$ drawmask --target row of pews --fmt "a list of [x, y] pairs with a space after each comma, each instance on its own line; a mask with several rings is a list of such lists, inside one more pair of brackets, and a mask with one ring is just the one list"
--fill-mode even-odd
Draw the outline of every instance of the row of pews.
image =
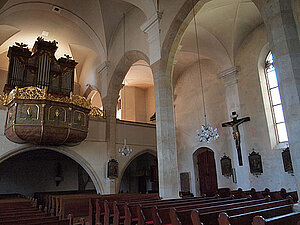
[[0, 195], [0, 225], [17, 225], [15, 224], [25, 225], [73, 225], [73, 220], [72, 215], [69, 215], [69, 219], [60, 220], [58, 216], [54, 216], [53, 212], [49, 214], [46, 207], [44, 212], [41, 207], [37, 208], [36, 201], [33, 201], [33, 199], [28, 199], [23, 196], [18, 194], [14, 195]]
[[[293, 211], [293, 205], [296, 201], [283, 189], [279, 192], [271, 192], [267, 189], [262, 192], [256, 192], [255, 189], [245, 192], [240, 189], [229, 193], [227, 197], [218, 195], [211, 197], [198, 197], [166, 200], [154, 199], [138, 199], [129, 198], [125, 200], [124, 196], [115, 195], [107, 199], [100, 197], [90, 201], [90, 223], [97, 225], [102, 224], [106, 225], [113, 224], [115, 225], [122, 224], [128, 225], [133, 224], [144, 225], [148, 224], [161, 225], [179, 225], [183, 224], [190, 225], [227, 225], [231, 224], [242, 225], [252, 224], [257, 225], [263, 224], [282, 225], [287, 224], [291, 225], [296, 224], [300, 219], [300, 213]], [[272, 223], [266, 221], [271, 220]], [[267, 223], [260, 222], [264, 221]]]
[[283, 189], [277, 192], [272, 192], [268, 189], [258, 192], [254, 189], [247, 191], [240, 189], [233, 191], [226, 189], [219, 189], [218, 193], [213, 196], [190, 197], [174, 199], [161, 200], [157, 194], [122, 194], [100, 195], [93, 192], [87, 191], [80, 192], [76, 191], [54, 192], [35, 193], [34, 199], [25, 199], [19, 196], [10, 196], [0, 200], [0, 224], [28, 224], [71, 225], [75, 224], [86, 225], [117, 225], [122, 224], [129, 225], [133, 224], [144, 225], [148, 224], [161, 225], [252, 225], [260, 225], [264, 224], [273, 225], [300, 225], [300, 213], [294, 211], [293, 206], [297, 199], [297, 193], [288, 193]]

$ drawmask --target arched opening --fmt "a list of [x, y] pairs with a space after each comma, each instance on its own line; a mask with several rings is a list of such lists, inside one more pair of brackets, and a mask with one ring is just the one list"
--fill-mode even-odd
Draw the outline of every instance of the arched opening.
[[217, 178], [216, 165], [215, 160], [214, 153], [211, 149], [204, 147], [202, 147], [197, 150], [194, 154], [194, 160], [196, 164], [195, 167], [196, 171], [194, 172], [198, 175], [195, 177], [198, 177], [197, 181], [198, 181], [196, 185], [198, 185], [201, 195], [212, 196], [217, 192], [218, 188]]
[[60, 191], [77, 190], [81, 191], [88, 190], [95, 190], [95, 187], [91, 178], [82, 166], [69, 157], [61, 153], [55, 151], [43, 149], [37, 149], [23, 152], [15, 155], [3, 161], [0, 165], [0, 175], [1, 179], [0, 186], [0, 193], [19, 193], [28, 196], [32, 196], [36, 192]]
[[122, 88], [119, 93], [118, 104], [117, 103], [116, 115], [117, 119], [125, 120], [129, 121], [138, 122], [150, 122], [154, 121], [150, 118], [155, 114], [155, 107], [154, 84], [152, 71], [149, 65], [145, 60], [139, 60], [133, 64], [128, 71], [122, 83]]
[[103, 106], [101, 96], [99, 92], [100, 91], [92, 90], [89, 94], [87, 98], [89, 100], [91, 100], [91, 103], [93, 107], [97, 107], [98, 108], [103, 109]]
[[155, 156], [147, 152], [143, 154], [136, 157], [128, 166], [123, 174], [119, 190], [120, 193], [158, 193], [158, 178], [157, 159]]

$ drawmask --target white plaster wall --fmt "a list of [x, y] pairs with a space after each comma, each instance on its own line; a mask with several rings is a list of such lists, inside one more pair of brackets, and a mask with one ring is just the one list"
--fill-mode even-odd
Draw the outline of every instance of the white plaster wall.
[[220, 138], [215, 141], [213, 141], [209, 144], [201, 143], [197, 137], [196, 129], [199, 129], [204, 122], [202, 102], [198, 64], [194, 64], [184, 71], [179, 79], [175, 88], [174, 95], [174, 101], [176, 124], [176, 134], [178, 157], [178, 163], [179, 173], [186, 172], [190, 172], [191, 176], [191, 191], [195, 194], [199, 195], [199, 184], [197, 167], [193, 161], [193, 154], [199, 147], [208, 147], [214, 151], [217, 170], [218, 188], [225, 187], [233, 188], [233, 184], [232, 179], [228, 179], [221, 175], [220, 160], [224, 153], [231, 157], [231, 143], [227, 136], [232, 134], [226, 129], [221, 129], [221, 123], [227, 120], [226, 110], [225, 92], [223, 82], [216, 76], [220, 70], [217, 64], [210, 60], [201, 60], [201, 68], [203, 79], [205, 100], [208, 119], [208, 123], [213, 127], [217, 127], [220, 135]]
[[121, 89], [121, 94], [122, 114], [121, 119], [123, 120], [137, 122], [150, 122], [149, 118], [154, 114], [155, 110], [154, 87], [144, 88], [137, 87], [133, 86], [126, 86]]
[[146, 89], [146, 122], [150, 122], [150, 118], [155, 112], [155, 95], [154, 86], [152, 87], [150, 87]]
[[135, 121], [136, 117], [136, 113], [135, 94], [135, 87], [125, 86], [121, 91], [121, 101], [122, 107], [121, 105], [122, 113], [121, 118], [122, 120]]
[[[239, 94], [242, 114], [245, 116], [250, 116], [251, 121], [244, 124], [245, 140], [246, 144], [247, 154], [251, 153], [253, 148], [261, 154], [263, 163], [263, 174], [257, 177], [250, 174], [250, 182], [253, 187], [259, 190], [263, 189], [267, 187], [273, 190], [278, 190], [283, 187], [290, 191], [291, 190], [296, 190], [294, 177], [284, 172], [283, 164], [281, 154], [281, 150], [272, 149], [264, 105], [263, 101], [258, 69], [259, 60], [261, 52], [267, 43], [267, 34], [264, 25], [261, 25], [250, 34], [244, 41], [240, 48], [236, 57], [237, 66], [240, 66], [241, 70], [238, 75], [238, 80]], [[248, 163], [247, 158], [244, 162]]]
[[136, 117], [136, 121], [139, 122], [146, 122], [146, 95], [145, 90], [141, 88], [135, 87], [135, 99]]
[[4, 70], [0, 69], [0, 93], [3, 93], [3, 91], [7, 78], [8, 72]]
[[[126, 14], [126, 18], [125, 31], [126, 35], [125, 40], [126, 40], [125, 47], [125, 51], [128, 52], [132, 50], [140, 51], [141, 52], [148, 56], [149, 48], [148, 50], [147, 34], [143, 33], [140, 27], [146, 20], [145, 15], [138, 9], [133, 8], [130, 12]], [[124, 55], [124, 45], [123, 24], [121, 20], [117, 30], [116, 30], [108, 49], [109, 73], [107, 79], [105, 77], [106, 83], [105, 85], [101, 85], [102, 90], [101, 91], [102, 98], [106, 97], [108, 91], [107, 88], [109, 84], [116, 67]]]
[[155, 125], [146, 124], [142, 123], [136, 123], [121, 121], [117, 121], [116, 134], [116, 152], [120, 148], [122, 148], [124, 142], [124, 138], [126, 138], [128, 146], [133, 149], [133, 153], [126, 157], [117, 154], [117, 159], [119, 163], [119, 178], [116, 180], [117, 184], [117, 190], [119, 190], [119, 187], [123, 173], [132, 160], [141, 154], [145, 152], [149, 152], [156, 155], [156, 134]]

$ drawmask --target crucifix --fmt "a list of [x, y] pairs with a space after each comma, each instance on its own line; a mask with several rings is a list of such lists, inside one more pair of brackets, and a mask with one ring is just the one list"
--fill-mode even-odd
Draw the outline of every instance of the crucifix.
[[227, 122], [223, 123], [222, 122], [222, 127], [232, 127], [233, 131], [233, 138], [234, 138], [237, 151], [238, 156], [239, 166], [242, 166], [243, 164], [241, 148], [240, 141], [240, 133], [238, 129], [238, 126], [243, 123], [249, 121], [250, 121], [250, 117], [246, 117], [241, 119], [238, 119], [238, 116], [236, 112], [232, 112], [231, 119], [232, 117], [232, 121]]

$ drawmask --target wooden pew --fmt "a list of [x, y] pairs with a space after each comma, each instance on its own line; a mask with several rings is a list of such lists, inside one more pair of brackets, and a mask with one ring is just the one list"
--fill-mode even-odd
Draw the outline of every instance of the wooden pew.
[[263, 218], [268, 218], [281, 215], [287, 214], [293, 212], [293, 205], [284, 205], [282, 206], [274, 207], [261, 210], [253, 211], [241, 214], [229, 216], [228, 215], [227, 213], [220, 213], [219, 215], [218, 222], [219, 220], [219, 225], [237, 225], [241, 224], [246, 225], [251, 225], [254, 217], [258, 215], [265, 217]]
[[88, 217], [89, 215], [89, 199], [94, 196], [96, 195], [93, 194], [89, 195], [77, 195], [65, 196], [61, 196], [58, 198], [59, 202], [56, 206], [55, 208], [56, 214], [57, 212], [60, 217], [60, 219], [63, 219], [67, 217], [67, 215], [72, 214], [75, 218]]
[[[193, 210], [191, 214], [191, 218], [193, 225], [199, 224], [199, 220], [200, 221], [206, 225], [217, 225], [218, 223], [218, 215], [223, 212], [225, 212], [229, 215], [236, 215], [249, 212], [275, 207], [284, 205], [291, 204], [291, 200], [290, 199], [287, 199], [283, 200], [267, 202], [263, 202], [259, 203], [258, 200], [253, 200], [251, 203], [247, 204], [237, 204], [235, 203], [231, 205], [225, 205], [217, 207], [211, 207], [210, 209], [206, 209], [200, 208], [202, 209]], [[256, 202], [256, 204], [252, 204]]]
[[41, 205], [46, 206], [50, 209], [51, 208], [49, 204], [49, 196], [52, 195], [63, 195], [80, 194], [96, 194], [96, 191], [94, 190], [85, 190], [81, 191], [77, 190], [71, 190], [69, 191], [64, 191], [46, 192], [35, 192], [34, 194], [34, 198], [37, 199], [38, 203], [37, 201], [38, 205]]
[[[64, 219], [68, 214], [73, 214], [73, 215], [75, 217], [81, 216], [72, 213], [76, 208], [77, 203], [78, 204], [77, 208], [83, 208], [84, 206], [84, 210], [87, 211], [86, 217], [87, 215], [88, 217], [89, 202], [89, 198], [99, 196], [99, 194], [75, 194], [71, 195], [59, 195], [51, 196], [52, 200], [51, 209], [54, 209], [56, 215], [61, 214]], [[73, 210], [73, 211], [68, 211], [70, 207], [70, 210]], [[77, 212], [81, 210], [77, 209]]]
[[299, 225], [300, 223], [300, 212], [293, 212], [287, 214], [274, 217], [273, 217], [266, 219], [261, 216], [255, 216], [253, 219], [253, 225]]
[[7, 199], [0, 199], [0, 224], [3, 225], [9, 225], [7, 224], [13, 225], [17, 224], [32, 225], [39, 224], [52, 225], [56, 224], [57, 225], [73, 225], [73, 219], [70, 214], [69, 219], [60, 221], [58, 217], [53, 216], [53, 212], [50, 216], [48, 213], [47, 206], [43, 212], [41, 207], [37, 208], [33, 206], [37, 203], [29, 199], [21, 198], [11, 198]]
[[[183, 202], [164, 205], [159, 205], [161, 206], [156, 205], [156, 207], [149, 209], [149, 207], [140, 207], [138, 210], [138, 220], [139, 224], [145, 224], [153, 220], [157, 221], [161, 220], [163, 224], [169, 224], [172, 222], [169, 215], [170, 209], [176, 207], [176, 209], [178, 208], [182, 210], [188, 211], [188, 216], [190, 221], [190, 213], [191, 209], [211, 207], [226, 204], [231, 204], [245, 202], [249, 202], [247, 198], [243, 198], [245, 199], [230, 199], [218, 201], [219, 200], [207, 202], [194, 202], [190, 203], [189, 201]], [[158, 215], [158, 218], [153, 217]], [[153, 212], [153, 210], [155, 211], [157, 212]]]
[[147, 202], [142, 202], [138, 203], [138, 204], [134, 202], [128, 203], [124, 206], [125, 218], [125, 224], [131, 224], [131, 222], [137, 222], [139, 217], [141, 222], [141, 220], [144, 220], [140, 218], [151, 218], [152, 214], [152, 208], [155, 206], [159, 207], [177, 204], [186, 204], [186, 202], [193, 203], [207, 203], [209, 202], [229, 200], [232, 198], [223, 198], [209, 197], [205, 198], [201, 197], [192, 197], [194, 198], [173, 199], [166, 200], [162, 200]]
[[9, 194], [0, 194], [0, 200], [3, 199], [4, 199], [19, 198], [24, 197], [24, 196], [18, 193], [13, 193]]
[[[206, 213], [213, 212], [230, 208], [237, 207], [243, 207], [245, 206], [258, 204], [267, 202], [268, 200], [267, 199], [251, 200], [238, 201], [235, 199], [236, 202], [232, 201], [223, 202], [218, 204], [205, 205], [201, 206], [195, 206], [197, 207], [192, 206], [176, 207], [176, 206], [169, 209], [169, 217], [167, 217], [166, 213], [162, 214], [163, 213], [159, 212], [158, 213], [160, 217], [164, 225], [166, 223], [179, 224], [175, 221], [179, 221], [184, 224], [192, 224], [192, 221], [191, 214], [194, 210], [198, 213]], [[219, 215], [217, 214], [216, 218]]]
[[1, 225], [5, 225], [20, 224], [24, 225], [31, 224], [29, 225], [36, 224], [67, 224], [65, 225], [73, 224], [68, 220], [64, 220], [60, 221], [58, 217], [40, 216], [38, 217], [29, 218], [13, 219], [9, 220], [1, 221]]
[[[95, 217], [95, 222], [96, 224], [100, 224], [100, 219], [105, 216], [104, 220], [105, 219], [104, 223], [107, 225], [110, 217], [112, 218], [114, 214], [113, 213], [114, 208], [113, 207], [113, 201], [130, 202], [135, 201], [139, 202], [146, 201], [152, 202], [151, 201], [159, 200], [159, 197], [157, 193], [152, 193], [150, 194], [117, 194], [100, 196], [95, 198], [93, 198], [88, 202], [90, 203], [89, 208], [89, 221], [93, 221], [92, 218]], [[95, 216], [92, 215], [95, 213]]]
[[[155, 203], [132, 205], [128, 213], [131, 217], [132, 218], [132, 222], [138, 221], [138, 224], [145, 224], [150, 222], [153, 221], [153, 215], [157, 215], [157, 213], [152, 211], [158, 209], [163, 210], [163, 208], [168, 215], [168, 209], [173, 206], [194, 205], [215, 204], [219, 204], [215, 202], [227, 201], [232, 199], [228, 198], [220, 199], [215, 198], [211, 198], [205, 199], [206, 198], [203, 198], [199, 199], [187, 199], [189, 200], [184, 199], [178, 200], [180, 199], [175, 199], [171, 200], [156, 202]], [[127, 220], [128, 215], [125, 215], [125, 224], [127, 225], [131, 224], [130, 220], [128, 218]], [[161, 218], [154, 218], [157, 220], [161, 220]], [[241, 200], [234, 200], [237, 201], [243, 201]], [[134, 208], [135, 210], [136, 208], [136, 214], [135, 212]]]
[[[114, 201], [113, 207], [114, 215], [113, 223], [114, 225], [118, 225], [120, 223], [120, 219], [123, 223], [125, 220], [128, 225], [128, 221], [131, 221], [133, 215], [133, 218], [137, 218], [137, 207], [140, 203], [140, 205], [155, 204], [159, 204], [163, 202], [167, 202], [165, 200], [141, 199], [135, 200], [137, 199], [132, 199], [134, 200], [126, 201]], [[174, 199], [172, 200], [177, 202], [182, 201], [193, 201], [198, 200], [196, 201], [205, 200], [201, 197], [202, 198], [190, 198], [186, 197], [188, 198], [178, 199]], [[170, 202], [172, 201], [168, 200], [166, 200]], [[126, 217], [129, 218], [126, 220]]]

